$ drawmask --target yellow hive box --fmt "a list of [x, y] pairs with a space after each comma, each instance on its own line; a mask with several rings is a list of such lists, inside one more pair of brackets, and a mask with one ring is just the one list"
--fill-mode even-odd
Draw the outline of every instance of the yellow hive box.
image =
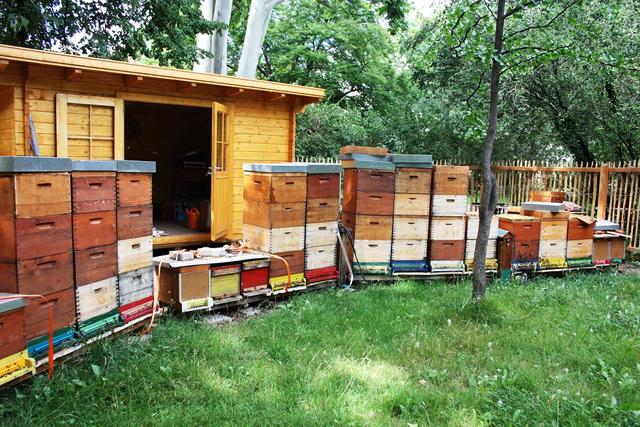
[[[288, 281], [288, 276], [284, 275], [286, 276], [270, 277], [269, 282], [270, 286], [273, 291], [277, 291], [283, 289], [287, 287]], [[291, 274], [291, 287], [306, 286], [306, 281], [303, 273]]]
[[215, 299], [220, 299], [238, 295], [240, 294], [240, 273], [229, 274], [211, 277], [211, 296]]
[[539, 264], [541, 269], [547, 269], [568, 268], [567, 259], [562, 257], [556, 257], [554, 258], [539, 258]]
[[33, 358], [29, 358], [27, 350], [8, 356], [0, 360], [0, 385], [7, 383], [28, 373], [34, 375], [36, 370], [35, 360]]
[[[485, 261], [485, 268], [488, 270], [496, 270], [498, 267], [497, 259], [493, 258], [487, 258]], [[466, 266], [468, 271], [470, 271], [473, 269], [474, 263], [473, 259], [467, 259], [465, 260], [465, 264]]]

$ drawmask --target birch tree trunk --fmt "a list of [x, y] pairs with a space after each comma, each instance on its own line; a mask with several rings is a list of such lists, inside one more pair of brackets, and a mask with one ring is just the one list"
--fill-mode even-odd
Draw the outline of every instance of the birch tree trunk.
[[[204, 50], [208, 52], [212, 52], [212, 34], [198, 34], [196, 38], [196, 46], [200, 49]], [[202, 0], [200, 6], [201, 13], [206, 20], [212, 21], [213, 19], [214, 0]], [[202, 72], [212, 72], [212, 58], [206, 57], [200, 59], [194, 66], [192, 70]]]
[[491, 161], [496, 132], [498, 111], [500, 75], [502, 70], [501, 64], [497, 59], [502, 54], [505, 13], [505, 0], [499, 0], [496, 21], [496, 29], [494, 43], [494, 57], [492, 61], [490, 88], [490, 105], [488, 119], [488, 126], [486, 139], [481, 160], [482, 186], [482, 191], [479, 214], [479, 227], [474, 256], [473, 283], [472, 299], [475, 303], [484, 297], [487, 281], [485, 264], [491, 220], [496, 208], [498, 191], [496, 179], [491, 169]]
[[244, 42], [241, 57], [236, 75], [241, 77], [250, 78], [255, 78], [258, 64], [262, 51], [262, 47], [267, 30], [271, 14], [275, 6], [283, 2], [285, 0], [252, 0], [250, 8]]
[[212, 72], [214, 73], [226, 75], [227, 73], [227, 53], [228, 31], [228, 27], [230, 20], [232, 8], [232, 0], [216, 0], [215, 7], [213, 13], [213, 20], [221, 23], [225, 25], [225, 29], [215, 32], [212, 36], [213, 67]]

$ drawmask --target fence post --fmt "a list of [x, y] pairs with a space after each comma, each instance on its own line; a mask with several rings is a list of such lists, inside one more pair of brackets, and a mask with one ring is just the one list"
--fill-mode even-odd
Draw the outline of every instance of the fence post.
[[598, 201], [597, 218], [600, 219], [606, 219], [608, 196], [609, 174], [609, 166], [607, 163], [603, 163], [600, 168], [599, 187]]

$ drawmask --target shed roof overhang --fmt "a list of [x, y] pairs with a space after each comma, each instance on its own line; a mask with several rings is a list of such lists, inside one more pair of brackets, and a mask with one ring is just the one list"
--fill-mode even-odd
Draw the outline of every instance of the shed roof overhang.
[[10, 46], [0, 44], [0, 72], [12, 62], [43, 65], [48, 66], [66, 68], [69, 79], [80, 78], [82, 71], [122, 75], [125, 81], [133, 82], [147, 80], [158, 80], [173, 81], [187, 86], [222, 87], [225, 95], [242, 94], [246, 92], [262, 92], [265, 99], [273, 101], [287, 98], [295, 100], [295, 104], [302, 106], [321, 101], [325, 93], [325, 89], [290, 84], [193, 71], [89, 57]]

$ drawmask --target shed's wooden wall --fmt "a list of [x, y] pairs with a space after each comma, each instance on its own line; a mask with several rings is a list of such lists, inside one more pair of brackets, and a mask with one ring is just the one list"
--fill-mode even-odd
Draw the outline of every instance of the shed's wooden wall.
[[[243, 188], [243, 176], [242, 167], [243, 163], [291, 161], [294, 157], [293, 148], [295, 117], [292, 106], [286, 102], [267, 102], [253, 99], [255, 94], [245, 93], [235, 97], [221, 96], [225, 88], [205, 87], [186, 88], [175, 82], [163, 80], [145, 81], [132, 87], [127, 86], [127, 80], [121, 75], [86, 71], [76, 80], [65, 79], [65, 68], [12, 62], [0, 75], [0, 86], [14, 86], [13, 104], [15, 141], [5, 137], [8, 130], [0, 131], [0, 155], [31, 155], [30, 150], [25, 145], [25, 117], [31, 114], [33, 118], [42, 156], [56, 156], [56, 93], [63, 93], [115, 97], [120, 93], [134, 93], [150, 95], [172, 96], [178, 104], [187, 99], [215, 101], [229, 106], [233, 122], [233, 222], [231, 239], [240, 239], [242, 234]], [[4, 116], [0, 116], [0, 123], [4, 123]], [[2, 92], [3, 103], [5, 98], [5, 92]]]

